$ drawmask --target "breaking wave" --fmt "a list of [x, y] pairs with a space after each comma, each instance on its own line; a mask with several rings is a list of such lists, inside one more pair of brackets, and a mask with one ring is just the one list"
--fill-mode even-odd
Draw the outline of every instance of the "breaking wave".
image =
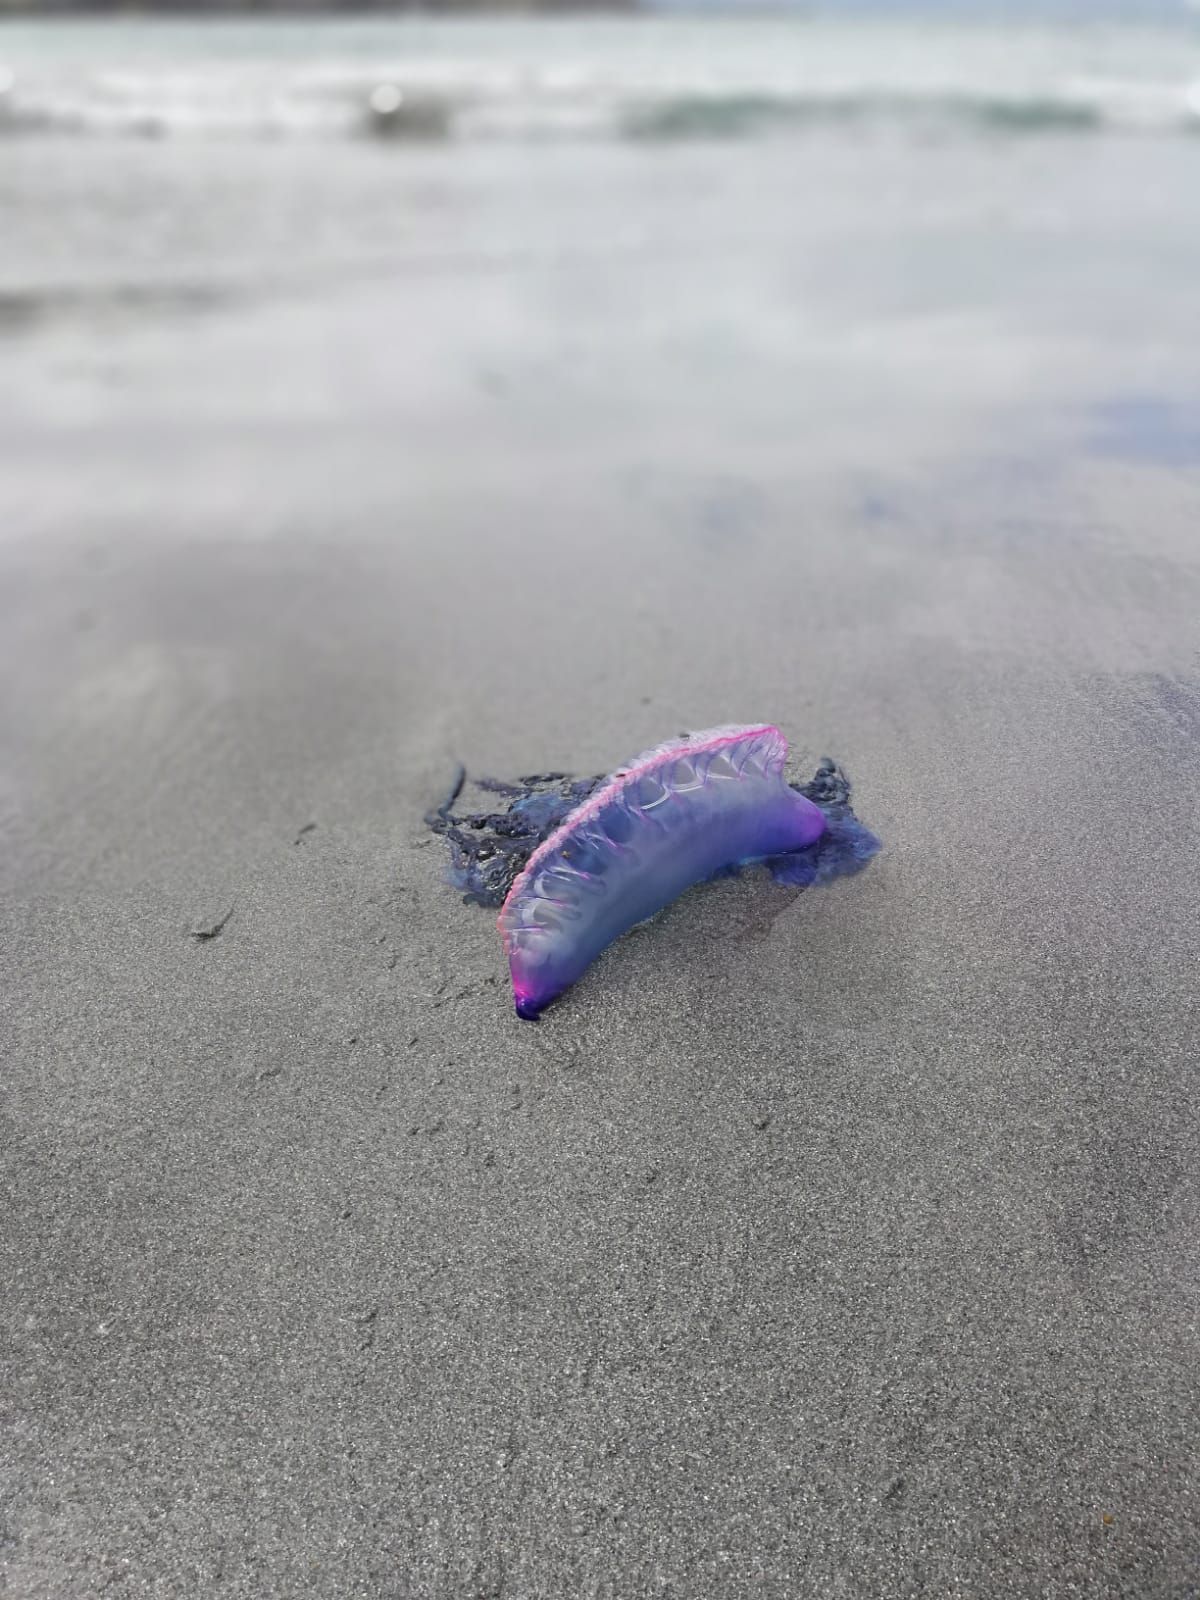
[[1200, 81], [1065, 77], [1060, 81], [998, 88], [941, 81], [906, 83], [879, 71], [861, 81], [809, 82], [774, 71], [768, 55], [758, 70], [715, 70], [711, 63], [588, 65], [411, 59], [380, 68], [249, 71], [242, 64], [230, 70], [103, 72], [66, 78], [8, 71], [0, 63], [0, 135], [92, 138], [499, 140], [543, 141], [622, 138], [643, 141], [708, 140], [801, 134], [810, 129], [847, 127], [998, 136], [1132, 132], [1163, 135], [1200, 132]]

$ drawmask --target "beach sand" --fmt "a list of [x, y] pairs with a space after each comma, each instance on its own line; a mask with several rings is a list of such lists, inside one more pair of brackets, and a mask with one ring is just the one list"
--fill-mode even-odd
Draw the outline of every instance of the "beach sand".
[[[1193, 1596], [1200, 1582], [1196, 946], [1200, 416], [1188, 396], [1200, 291], [1183, 261], [1196, 151], [1121, 139], [931, 146], [817, 136], [791, 147], [376, 153], [261, 149], [241, 164], [228, 201], [286, 194], [298, 213], [360, 181], [386, 213], [389, 252], [349, 273], [320, 249], [277, 281], [199, 272], [152, 295], [10, 297], [0, 427], [0, 814], [3, 818], [0, 1569], [15, 1600], [99, 1595], [597, 1597]], [[421, 819], [454, 772], [603, 771], [680, 729], [772, 718], [790, 735], [798, 775], [827, 752], [845, 764], [885, 852], [863, 876], [799, 896], [753, 874], [696, 891], [620, 943], [535, 1027], [515, 1020], [493, 917], [459, 904]], [[149, 144], [132, 155], [151, 173], [180, 155]], [[429, 224], [406, 255], [405, 217]]]

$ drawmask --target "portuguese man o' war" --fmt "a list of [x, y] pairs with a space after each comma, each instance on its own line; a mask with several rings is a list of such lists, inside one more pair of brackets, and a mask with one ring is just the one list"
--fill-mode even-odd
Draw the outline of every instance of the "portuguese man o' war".
[[802, 888], [860, 870], [880, 848], [878, 840], [852, 813], [849, 780], [828, 757], [808, 784], [791, 784], [784, 775], [788, 744], [777, 726], [759, 724], [720, 728], [667, 741], [610, 775], [579, 780], [561, 772], [536, 775], [511, 783], [481, 778], [476, 785], [509, 801], [504, 812], [453, 814], [467, 776], [460, 767], [449, 797], [425, 821], [448, 841], [451, 852], [450, 878], [468, 903], [500, 908], [498, 924], [510, 968], [517, 1015], [531, 1021], [580, 977], [593, 960], [625, 931], [651, 918], [690, 886], [761, 862], [777, 881]]

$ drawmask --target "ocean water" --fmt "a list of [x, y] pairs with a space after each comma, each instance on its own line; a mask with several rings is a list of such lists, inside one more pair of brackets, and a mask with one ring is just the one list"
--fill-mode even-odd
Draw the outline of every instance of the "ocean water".
[[[775, 174], [828, 165], [833, 185], [840, 170], [925, 173], [949, 163], [962, 171], [969, 206], [972, 164], [1003, 192], [1017, 167], [1030, 175], [1031, 200], [1062, 171], [1079, 173], [1085, 206], [1098, 163], [1168, 174], [1200, 155], [1200, 15], [1184, 8], [1153, 21], [920, 19], [897, 14], [790, 18], [676, 15], [558, 19], [68, 20], [10, 22], [0, 30], [0, 293], [6, 323], [83, 298], [174, 298], [193, 304], [248, 286], [476, 254], [488, 257], [582, 247], [591, 227], [624, 249], [663, 220], [641, 203], [659, 174], [689, 170]], [[563, 225], [557, 188], [575, 172], [594, 200]], [[815, 212], [840, 203], [833, 189], [804, 203]], [[741, 227], [778, 226], [769, 206]], [[711, 241], [725, 249], [730, 241], [714, 216]], [[754, 202], [735, 184], [734, 212]], [[547, 206], [531, 202], [547, 184]]]
[[[1199, 223], [1193, 199], [1200, 155], [1200, 13], [1182, 8], [1150, 19], [1026, 15], [1007, 24], [942, 13], [861, 12], [838, 18], [676, 14], [548, 19], [69, 20], [11, 22], [0, 30], [0, 343], [9, 373], [0, 412], [12, 440], [59, 424], [158, 430], [167, 416], [243, 426], [246, 451], [265, 450], [279, 421], [324, 419], [333, 435], [390, 417], [442, 422], [434, 457], [468, 435], [474, 457], [516, 462], [508, 424], [548, 422], [590, 456], [624, 472], [628, 418], [682, 419], [672, 451], [701, 448], [683, 423], [707, 385], [732, 463], [740, 436], [804, 438], [796, 459], [835, 480], [841, 462], [947, 451], [969, 421], [1040, 442], [1069, 416], [1077, 437], [1175, 461], [1190, 448]], [[46, 481], [31, 491], [40, 505], [60, 491]]]
[[650, 15], [631, 18], [188, 20], [121, 19], [9, 24], [0, 36], [0, 132], [101, 137], [352, 138], [374, 132], [464, 140], [713, 137], [795, 133], [824, 122], [910, 126], [921, 132], [1131, 129], [1163, 135], [1200, 128], [1200, 15], [1181, 7], [1175, 14], [1140, 23], [1093, 16], [1008, 22], [888, 13], [829, 16]]

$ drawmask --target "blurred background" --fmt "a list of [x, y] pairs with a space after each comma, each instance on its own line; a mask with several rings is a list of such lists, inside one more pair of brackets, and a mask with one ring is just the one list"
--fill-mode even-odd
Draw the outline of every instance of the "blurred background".
[[[510, 704], [553, 663], [580, 676], [560, 705], [596, 691], [636, 704], [690, 635], [708, 641], [688, 662], [699, 719], [726, 696], [732, 635], [770, 610], [782, 683], [812, 670], [797, 641], [823, 607], [837, 615], [849, 681], [883, 597], [912, 582], [935, 521], [974, 526], [955, 556], [952, 611], [987, 588], [982, 528], [1080, 517], [1101, 461], [1180, 466], [1200, 449], [1192, 351], [1197, 322], [1195, 173], [1200, 143], [1200, 15], [1181, 0], [838, 1], [765, 11], [734, 5], [390, 11], [65, 7], [6, 0], [0, 36], [0, 506], [9, 560], [17, 539], [75, 554], [38, 589], [38, 604], [97, 622], [108, 604], [135, 606], [107, 642], [134, 678], [133, 727], [100, 733], [104, 765], [114, 736], [138, 739], [151, 677], [176, 726], [232, 696], [231, 723], [248, 716], [226, 615], [293, 579], [292, 605], [324, 607], [355, 549], [374, 578], [329, 628], [298, 612], [271, 659], [327, 652], [318, 682], [365, 706], [364, 655], [407, 685], [404, 719], [421, 707], [423, 749], [479, 704], [479, 661], [500, 655], [490, 687]], [[164, 584], [186, 614], [166, 656], [130, 637], [153, 630]], [[121, 550], [127, 574], [97, 605], [69, 597]], [[70, 636], [80, 678], [101, 682], [102, 639]], [[580, 712], [549, 704], [545, 739], [561, 749]], [[43, 647], [66, 670], [39, 609], [23, 670]], [[1044, 644], [1059, 649], [1076, 613], [1069, 593]], [[397, 625], [362, 631], [389, 595]], [[834, 562], [854, 564], [858, 588], [835, 581]], [[14, 811], [37, 817], [44, 798], [28, 792]], [[1042, 583], [1026, 603], [1053, 606]]]

